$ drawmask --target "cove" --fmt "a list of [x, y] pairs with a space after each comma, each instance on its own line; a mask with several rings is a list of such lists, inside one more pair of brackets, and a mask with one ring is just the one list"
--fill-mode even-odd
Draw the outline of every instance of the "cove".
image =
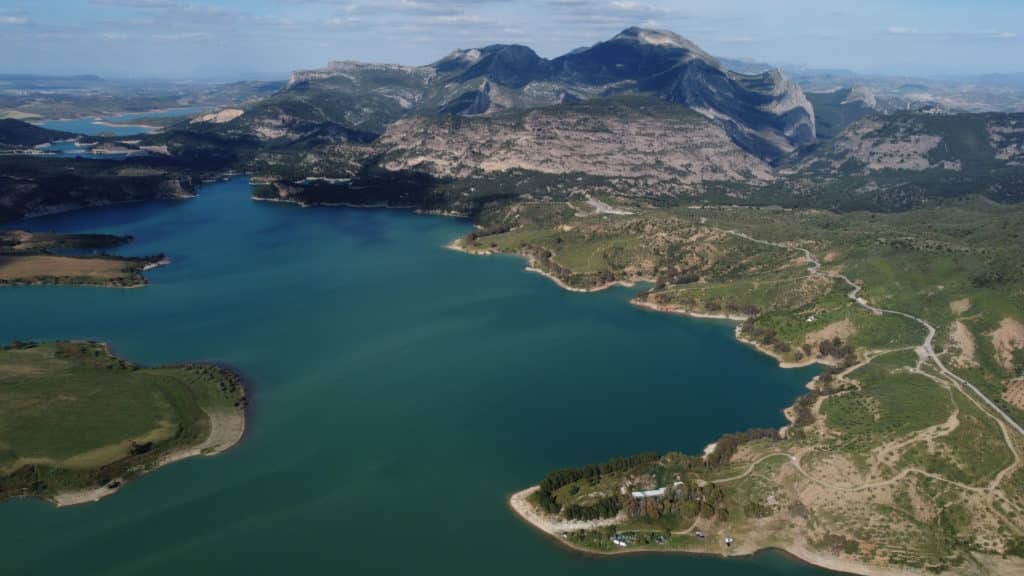
[[773, 360], [734, 340], [732, 324], [655, 313], [628, 306], [629, 289], [581, 295], [564, 291], [546, 279], [523, 271], [524, 261], [509, 256], [474, 257], [443, 248], [471, 228], [463, 221], [383, 209], [304, 208], [251, 201], [245, 178], [205, 186], [196, 200], [112, 206], [14, 223], [24, 229], [133, 234], [122, 254], [167, 253], [173, 264], [147, 273], [151, 286], [128, 290], [70, 287], [3, 288], [0, 292], [0, 340], [94, 339], [108, 341], [117, 355], [144, 365], [206, 360], [233, 366], [245, 376], [250, 388], [249, 428], [242, 444], [221, 456], [183, 461], [140, 479], [99, 503], [59, 510], [41, 502], [22, 500], [0, 505], [4, 574], [388, 574], [629, 575], [646, 573], [738, 576], [828, 574], [774, 552], [741, 559], [669, 555], [595, 558], [565, 550], [520, 521], [506, 505], [508, 494], [538, 481], [548, 471], [648, 450], [696, 452], [723, 433], [785, 423], [781, 411], [799, 394], [816, 369], [781, 370]]

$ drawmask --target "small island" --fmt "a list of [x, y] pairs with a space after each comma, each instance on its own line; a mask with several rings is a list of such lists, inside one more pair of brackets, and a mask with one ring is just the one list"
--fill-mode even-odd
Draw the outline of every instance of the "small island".
[[183, 458], [221, 453], [240, 442], [245, 429], [246, 394], [239, 375], [215, 365], [191, 364], [143, 368], [114, 357], [104, 343], [68, 342], [16, 343], [0, 349], [0, 501], [23, 497], [38, 498], [63, 506], [92, 502], [116, 492], [124, 483]]
[[132, 237], [101, 234], [71, 234], [37, 233], [18, 230], [0, 231], [0, 286], [23, 285], [86, 285], [108, 287], [138, 287], [147, 284], [142, 272], [169, 263], [168, 259], [162, 254], [139, 257], [127, 257], [108, 254], [103, 251], [132, 242]]

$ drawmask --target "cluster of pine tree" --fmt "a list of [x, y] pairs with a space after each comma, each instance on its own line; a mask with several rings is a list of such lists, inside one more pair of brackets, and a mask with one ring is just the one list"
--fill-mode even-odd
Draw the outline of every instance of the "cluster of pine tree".
[[571, 504], [565, 507], [564, 513], [567, 518], [573, 520], [593, 520], [603, 518], [608, 518], [616, 516], [622, 508], [622, 504], [619, 498], [612, 496], [603, 498], [593, 504], [585, 505]]
[[725, 504], [725, 491], [713, 484], [701, 486], [695, 482], [689, 481], [669, 487], [662, 496], [655, 497], [631, 498], [626, 502], [625, 509], [630, 518], [643, 518], [654, 522], [667, 515], [672, 515], [680, 519], [687, 519], [699, 516], [705, 518], [716, 517], [723, 520], [728, 518], [728, 510]]
[[548, 474], [541, 482], [538, 497], [538, 502], [545, 511], [552, 514], [560, 512], [561, 508], [554, 498], [554, 492], [566, 485], [585, 479], [596, 483], [602, 475], [611, 473], [628, 471], [637, 466], [659, 460], [659, 455], [654, 452], [647, 452], [633, 456], [614, 458], [602, 464], [593, 464], [581, 467], [569, 468], [554, 471]]
[[724, 435], [716, 442], [714, 451], [705, 457], [705, 465], [711, 468], [714, 468], [728, 463], [741, 445], [748, 442], [761, 439], [772, 440], [780, 440], [779, 431], [773, 428], [758, 428], [743, 432]]

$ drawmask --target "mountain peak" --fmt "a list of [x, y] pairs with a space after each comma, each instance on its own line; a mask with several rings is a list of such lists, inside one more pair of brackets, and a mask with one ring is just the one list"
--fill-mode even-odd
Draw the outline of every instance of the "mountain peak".
[[431, 66], [438, 72], [445, 75], [448, 82], [462, 82], [481, 77], [485, 77], [499, 84], [519, 88], [527, 84], [538, 75], [545, 61], [529, 47], [515, 44], [494, 44], [482, 48], [456, 51]]
[[617, 34], [612, 40], [629, 41], [656, 46], [663, 46], [681, 49], [690, 52], [703, 59], [712, 61], [716, 60], [693, 42], [671, 31], [637, 27], [630, 27]]

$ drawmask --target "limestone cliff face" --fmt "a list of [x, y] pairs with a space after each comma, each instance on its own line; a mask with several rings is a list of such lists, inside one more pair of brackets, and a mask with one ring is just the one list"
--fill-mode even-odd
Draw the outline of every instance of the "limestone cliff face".
[[518, 170], [555, 174], [574, 173], [617, 179], [634, 179], [669, 195], [706, 182], [763, 182], [771, 179], [771, 168], [767, 163], [734, 144], [722, 126], [695, 113], [652, 98], [633, 97], [608, 101], [589, 102], [479, 117], [420, 117], [401, 120], [392, 125], [376, 144], [384, 155], [386, 168], [393, 170], [413, 169], [428, 172], [437, 177], [463, 177]]

